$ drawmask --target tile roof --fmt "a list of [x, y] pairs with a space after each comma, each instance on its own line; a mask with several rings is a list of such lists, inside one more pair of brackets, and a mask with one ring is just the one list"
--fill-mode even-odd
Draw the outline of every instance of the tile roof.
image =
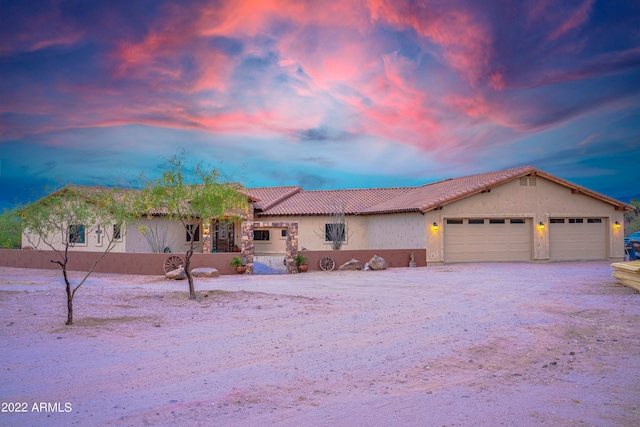
[[351, 215], [361, 214], [371, 207], [390, 199], [400, 196], [415, 189], [415, 187], [397, 188], [355, 189], [337, 190], [311, 190], [307, 191], [301, 190], [287, 198], [263, 211], [257, 213], [258, 216], [295, 215], [330, 215], [340, 211], [344, 208], [345, 213]]
[[246, 192], [252, 197], [259, 200], [254, 205], [255, 209], [262, 211], [266, 210], [296, 193], [302, 190], [299, 186], [282, 186], [278, 187], [259, 187], [246, 189]]
[[531, 166], [520, 167], [444, 180], [424, 185], [405, 195], [371, 207], [364, 214], [420, 211], [424, 212], [486, 190], [499, 184], [533, 173], [537, 170]]
[[261, 209], [256, 215], [261, 216], [321, 215], [329, 215], [342, 209], [343, 203], [345, 213], [351, 215], [364, 215], [409, 212], [425, 212], [487, 190], [518, 178], [529, 175], [541, 176], [571, 189], [591, 196], [611, 204], [620, 209], [633, 209], [629, 205], [542, 171], [531, 165], [443, 180], [416, 187], [384, 188], [340, 190], [318, 190], [306, 191], [296, 187], [282, 187], [260, 188], [256, 194], [252, 188], [247, 190], [249, 194], [255, 194], [264, 201], [255, 205]]
[[[537, 175], [569, 188], [574, 192], [585, 194], [611, 204], [621, 210], [635, 210], [632, 206], [542, 171], [530, 165], [513, 168], [449, 179], [414, 187], [331, 190], [304, 190], [298, 186], [289, 186], [244, 188], [238, 187], [239, 191], [253, 201], [257, 216], [330, 215], [342, 210], [349, 215], [365, 215], [410, 212], [425, 212], [454, 202], [527, 175]], [[56, 192], [67, 191], [88, 195], [109, 190], [104, 187], [69, 185]], [[166, 210], [156, 209], [150, 214], [159, 215], [167, 214]], [[117, 189], [124, 195], [139, 190], [131, 189]]]

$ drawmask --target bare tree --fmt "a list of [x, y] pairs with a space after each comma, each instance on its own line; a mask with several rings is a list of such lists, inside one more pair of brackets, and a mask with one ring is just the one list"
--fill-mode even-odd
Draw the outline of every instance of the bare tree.
[[162, 253], [169, 252], [171, 243], [168, 240], [168, 225], [158, 226], [158, 224], [151, 225], [140, 225], [137, 230], [142, 234], [154, 253]]
[[325, 224], [325, 228], [314, 232], [325, 241], [329, 242], [333, 250], [340, 250], [348, 238], [352, 236], [347, 227], [345, 208], [345, 202], [333, 202], [333, 208], [331, 214], [328, 216], [329, 222]]

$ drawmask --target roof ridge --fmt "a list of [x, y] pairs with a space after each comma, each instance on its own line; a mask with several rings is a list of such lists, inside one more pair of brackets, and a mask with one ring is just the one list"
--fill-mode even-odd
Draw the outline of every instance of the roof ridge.
[[290, 190], [274, 200], [262, 207], [263, 211], [267, 210], [276, 205], [288, 199], [294, 195], [302, 191], [305, 191], [299, 186], [293, 186]]
[[335, 189], [316, 189], [308, 190], [302, 189], [303, 192], [327, 192], [350, 191], [357, 191], [388, 190], [392, 190], [415, 189], [421, 186], [396, 186], [394, 187], [381, 187], [361, 188], [357, 188]]

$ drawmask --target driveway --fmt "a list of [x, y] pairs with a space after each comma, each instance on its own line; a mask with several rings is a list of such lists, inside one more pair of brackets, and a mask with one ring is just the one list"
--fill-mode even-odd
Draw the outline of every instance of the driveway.
[[[25, 413], [0, 412], [0, 425], [183, 425], [384, 426], [395, 425], [496, 426], [578, 426], [639, 425], [640, 414], [640, 294], [615, 283], [609, 262], [538, 264], [460, 264], [421, 268], [399, 268], [382, 271], [319, 272], [272, 276], [229, 276], [197, 280], [198, 301], [188, 300], [187, 282], [170, 282], [157, 277], [96, 274], [76, 293], [74, 326], [65, 326], [65, 296], [59, 272], [0, 268], [1, 353], [0, 396], [3, 402], [26, 403]], [[37, 411], [42, 401], [55, 411]]]

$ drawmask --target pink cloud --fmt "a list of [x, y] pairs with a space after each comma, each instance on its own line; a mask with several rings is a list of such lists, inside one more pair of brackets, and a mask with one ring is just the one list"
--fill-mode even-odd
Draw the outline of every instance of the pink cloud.
[[585, 0], [580, 7], [571, 13], [567, 19], [548, 36], [549, 40], [555, 40], [572, 30], [584, 24], [589, 19], [592, 7], [595, 0]]
[[[4, 20], [2, 24], [5, 28], [0, 39], [0, 56], [8, 55], [21, 52], [31, 52], [53, 46], [65, 47], [74, 45], [82, 41], [86, 35], [86, 31], [74, 22], [65, 17], [54, 2], [44, 13], [31, 13], [19, 22]], [[5, 31], [11, 29], [14, 31]]]
[[419, 6], [412, 2], [404, 1], [370, 0], [371, 16], [374, 21], [382, 21], [402, 29], [411, 28], [442, 48], [441, 54], [446, 62], [455, 70], [466, 78], [472, 86], [478, 85], [485, 77], [489, 69], [489, 60], [493, 54], [491, 32], [488, 24], [484, 23], [472, 11], [461, 8], [439, 9], [436, 3]]

